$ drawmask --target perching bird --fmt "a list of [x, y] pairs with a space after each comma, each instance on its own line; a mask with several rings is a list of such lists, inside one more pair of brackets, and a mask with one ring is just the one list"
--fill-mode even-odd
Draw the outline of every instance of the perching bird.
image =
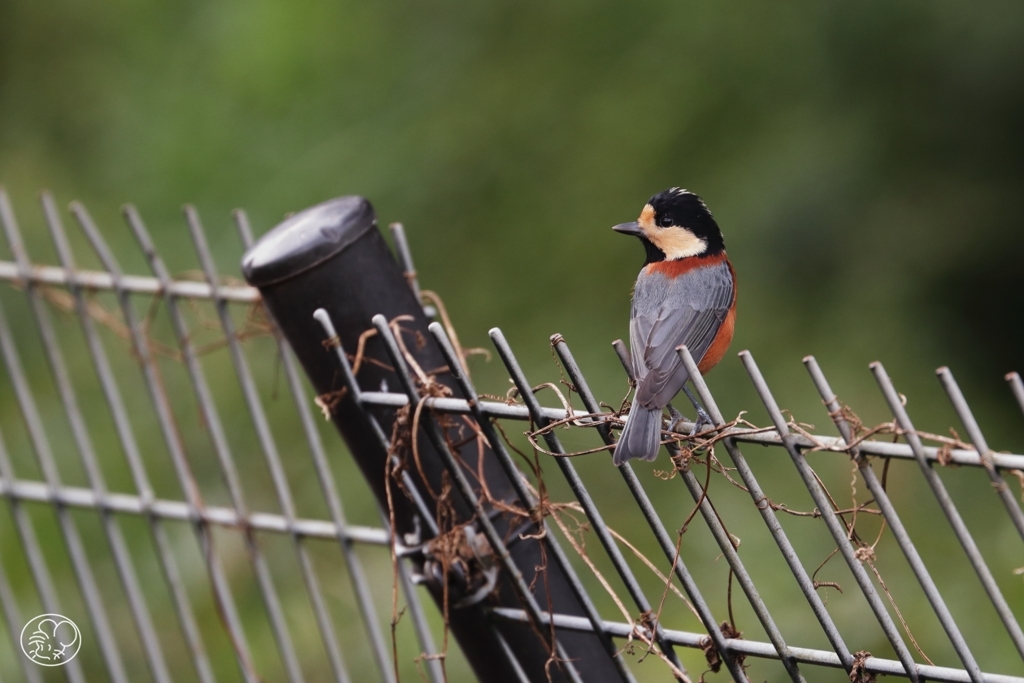
[[[631, 358], [637, 386], [633, 404], [614, 451], [614, 464], [619, 465], [633, 458], [650, 461], [658, 455], [662, 425], [662, 410], [687, 383], [689, 375], [677, 353], [679, 345], [686, 345], [703, 375], [722, 359], [733, 337], [736, 295], [735, 274], [726, 254], [723, 236], [714, 218], [700, 197], [684, 189], [671, 188], [653, 196], [644, 207], [637, 221], [613, 226], [619, 233], [638, 236], [646, 249], [646, 260], [634, 287], [630, 327]], [[694, 400], [702, 421], [708, 419]]]

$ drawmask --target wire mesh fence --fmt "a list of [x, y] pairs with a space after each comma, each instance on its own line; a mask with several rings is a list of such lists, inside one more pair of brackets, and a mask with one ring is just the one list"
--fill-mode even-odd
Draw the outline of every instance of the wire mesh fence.
[[[770, 426], [724, 415], [685, 347], [678, 350], [715, 425], [693, 435], [690, 421], [663, 435], [669, 453], [647, 473], [607, 457], [627, 404], [598, 402], [563, 337], [550, 338], [560, 377], [529, 380], [500, 329], [489, 335], [514, 387], [505, 397], [479, 394], [440, 298], [420, 289], [400, 225], [392, 232], [408, 287], [438, 320], [421, 331], [411, 317], [377, 315], [345, 336], [337, 309], [313, 301], [300, 340], [266, 316], [260, 291], [220, 275], [195, 209], [184, 211], [199, 268], [186, 277], [172, 276], [138, 212], [128, 206], [124, 216], [151, 274], [127, 275], [85, 207], [72, 203], [73, 237], [51, 195], [42, 195], [43, 221], [56, 249], [57, 266], [31, 259], [7, 194], [0, 191], [0, 216], [11, 259], [0, 262], [0, 345], [5, 371], [0, 397], [0, 492], [8, 505], [0, 521], [0, 602], [7, 645], [0, 645], [0, 680], [337, 680], [443, 679], [474, 674], [484, 680], [871, 680], [879, 674], [938, 681], [1024, 681], [1020, 565], [1024, 520], [1015, 486], [1024, 481], [1024, 455], [992, 451], [949, 369], [937, 373], [967, 439], [916, 431], [904, 400], [880, 363], [870, 367], [891, 420], [867, 426], [836, 395], [814, 357], [803, 361], [838, 435], [821, 434], [782, 411], [750, 352], [739, 355]], [[41, 613], [65, 614], [81, 626], [81, 654], [57, 669], [41, 668], [22, 652], [24, 624]], [[324, 431], [319, 411], [336, 420], [346, 400], [362, 430], [358, 439], [339, 424], [351, 448], [362, 439], [385, 456], [373, 472], [341, 455], [336, 434]], [[910, 486], [923, 486], [936, 511], [928, 527], [901, 519]], [[986, 487], [986, 531], [999, 530], [1000, 552], [976, 540], [975, 494]], [[330, 367], [330, 391], [309, 388], [307, 355]], [[586, 483], [597, 463], [623, 480], [624, 490]], [[767, 491], [765, 465], [788, 471], [788, 489]], [[240, 252], [254, 243], [245, 213], [235, 212]], [[823, 472], [840, 459], [850, 465], [839, 485]], [[415, 354], [429, 346], [449, 380]], [[1015, 373], [1007, 382], [1024, 411], [1024, 385]], [[469, 665], [451, 662], [450, 628]], [[496, 491], [488, 467], [508, 478], [508, 492]], [[942, 541], [949, 559], [937, 564], [931, 548]], [[436, 473], [424, 464], [428, 447], [437, 453]], [[809, 500], [806, 511], [781, 501]]]

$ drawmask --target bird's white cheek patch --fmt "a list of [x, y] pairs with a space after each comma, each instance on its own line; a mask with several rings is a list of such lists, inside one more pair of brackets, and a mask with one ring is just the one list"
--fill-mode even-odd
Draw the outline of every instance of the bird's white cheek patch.
[[667, 259], [672, 260], [698, 255], [704, 253], [707, 247], [707, 242], [685, 228], [672, 227], [662, 230], [650, 237], [651, 241], [666, 255]]

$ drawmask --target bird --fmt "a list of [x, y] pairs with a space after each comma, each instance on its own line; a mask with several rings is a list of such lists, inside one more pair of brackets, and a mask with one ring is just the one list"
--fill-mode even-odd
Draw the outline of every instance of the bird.
[[[663, 409], [668, 405], [673, 417], [670, 430], [682, 417], [669, 403], [691, 378], [676, 350], [682, 345], [687, 346], [702, 375], [721, 361], [731, 343], [735, 327], [736, 291], [735, 273], [726, 253], [723, 235], [709, 209], [698, 195], [685, 189], [673, 187], [651, 196], [636, 221], [612, 226], [617, 232], [638, 237], [644, 246], [646, 258], [633, 289], [630, 323], [630, 356], [636, 382], [636, 390], [632, 406], [614, 450], [613, 463], [620, 465], [634, 458], [651, 462], [656, 458], [660, 447]], [[693, 396], [686, 391], [698, 412], [698, 425], [712, 422]]]

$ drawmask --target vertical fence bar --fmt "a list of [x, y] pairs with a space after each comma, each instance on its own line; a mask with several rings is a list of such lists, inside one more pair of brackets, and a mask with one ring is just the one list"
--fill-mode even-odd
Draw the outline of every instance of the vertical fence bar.
[[[272, 434], [248, 364], [241, 350], [228, 307], [228, 303], [220, 293], [217, 270], [210, 252], [198, 214], [193, 206], [189, 205], [185, 207], [186, 220], [203, 271], [212, 291], [214, 304], [228, 346], [229, 354], [256, 432], [272, 482], [276, 496], [297, 556], [301, 575], [310, 599], [321, 638], [335, 680], [342, 683], [349, 678], [342, 660], [331, 618], [325, 604], [319, 582], [302, 538], [295, 529], [296, 510], [277, 446]], [[393, 681], [393, 674], [389, 670], [386, 651], [379, 633], [371, 631], [369, 635], [378, 666], [385, 681]]]
[[[40, 597], [40, 601], [46, 613], [63, 613], [56, 592], [52, 578], [36, 535], [31, 518], [13, 492], [8, 491], [7, 499], [32, 577]], [[0, 434], [0, 479], [12, 485], [16, 479], [15, 473], [8, 455], [2, 434]], [[78, 659], [73, 659], [64, 666], [69, 679], [74, 683], [81, 683], [85, 680]]]
[[[480, 502], [450, 449], [438, 425], [432, 420], [427, 420], [423, 427], [434, 447], [441, 456], [465, 503], [471, 507], [483, 532], [504, 569], [512, 579], [518, 596], [522, 600], [536, 625], [542, 624], [541, 610], [523, 576]], [[384, 348], [412, 406], [420, 399], [403, 356], [386, 318], [380, 314], [373, 317], [373, 323], [384, 344]], [[554, 647], [560, 659], [559, 663], [571, 681], [583, 683], [580, 675], [556, 638]]]
[[[400, 580], [409, 605], [415, 628], [423, 653], [432, 654], [437, 652], [433, 639], [414, 586], [410, 580], [406, 566], [403, 562], [398, 568]], [[388, 441], [375, 417], [362, 405], [359, 386], [353, 374], [344, 350], [339, 342], [334, 348], [342, 373], [343, 384], [352, 395], [358, 409], [370, 424], [377, 440], [384, 449], [388, 451]], [[341, 510], [340, 499], [336, 493], [319, 436], [309, 421], [311, 444], [318, 444], [313, 449], [316, 459], [323, 464], [317, 466], [325, 487], [325, 494], [331, 502], [332, 509], [337, 511], [340, 519]], [[438, 530], [416, 486], [407, 473], [403, 472], [403, 485], [413, 498], [420, 522], [426, 527], [430, 537], [436, 537]], [[346, 551], [346, 558], [351, 554], [354, 568], [360, 580], [356, 585], [357, 594], [367, 601], [367, 609], [374, 609], [368, 599], [370, 594], [368, 583], [350, 545]], [[320, 323], [327, 339], [339, 339], [338, 335], [328, 314], [320, 308], [313, 316]], [[432, 680], [436, 683], [446, 680], [446, 675], [440, 661], [435, 658], [428, 658], [427, 668]], [[293, 381], [293, 396], [298, 397], [301, 391], [296, 370], [292, 364], [290, 373]], [[395, 534], [395, 530], [390, 528], [386, 512], [382, 510], [381, 514], [390, 533]], [[397, 539], [393, 538], [391, 543], [397, 545]], [[290, 355], [285, 361], [291, 362]], [[308, 416], [308, 406], [304, 412]]]
[[[191, 470], [157, 363], [150, 350], [149, 342], [135, 312], [129, 293], [124, 285], [122, 272], [112, 252], [82, 204], [72, 204], [72, 211], [103, 266], [110, 275], [125, 323], [130, 333], [133, 350], [142, 370], [147, 390], [157, 415], [158, 421], [181, 487], [189, 508], [190, 519], [199, 543], [199, 548], [211, 580], [211, 586], [218, 609], [227, 632], [240, 670], [247, 683], [259, 683], [259, 677], [253, 668], [250, 651], [233, 597], [216, 553], [211, 531], [203, 516], [204, 504], [196, 481]], [[130, 223], [134, 215], [134, 209], [126, 206], [125, 213]]]
[[[406, 597], [406, 602], [421, 651], [421, 661], [425, 664], [427, 676], [432, 683], [443, 683], [446, 677], [445, 672], [439, 660], [436, 656], [437, 650], [423, 606], [409, 573], [409, 564], [403, 560], [398, 563], [398, 571], [401, 588]], [[385, 513], [381, 511], [383, 519]]]
[[1004, 597], [963, 519], [937, 472], [925, 455], [922, 442], [915, 429], [895, 387], [881, 363], [875, 361], [870, 367], [889, 407], [913, 452], [923, 475], [958, 539], [1006, 629], [1019, 654], [1024, 658], [1024, 633]]
[[11, 641], [12, 651], [17, 660], [26, 681], [33, 683], [41, 683], [41, 678], [37, 669], [30, 666], [27, 658], [20, 655], [21, 647], [21, 632], [25, 622], [17, 605], [15, 596], [2, 563], [0, 561], [0, 609], [3, 613], [6, 626]]
[[[732, 570], [751, 607], [776, 650], [790, 678], [795, 682], [805, 681], [796, 661], [740, 557], [732, 539], [719, 517], [706, 491], [688, 467], [680, 472], [681, 478]], [[681, 347], [677, 353], [682, 351]]]
[[[104, 661], [111, 677], [118, 683], [127, 682], [119, 649], [114, 638], [110, 623], [91, 569], [88, 563], [88, 557], [75, 522], [66, 506], [58, 501], [54, 507], [70, 558], [94, 627]], [[0, 351], [3, 355], [26, 423], [35, 452], [47, 485], [56, 498], [56, 492], [61, 483], [42, 421], [21, 365], [3, 307], [0, 304]]]
[[[383, 677], [387, 678], [390, 669], [379, 620], [365, 572], [351, 541], [341, 531], [347, 524], [340, 497], [336, 489], [333, 476], [320, 435], [315, 425], [290, 347], [283, 338], [275, 322], [271, 319], [272, 332], [277, 350], [310, 453], [316, 475], [332, 521], [339, 530], [338, 540], [360, 612], [372, 642], [375, 658]], [[433, 642], [422, 615], [422, 608], [403, 570], [403, 585], [406, 590], [414, 625], [424, 652], [434, 652]], [[247, 215], [243, 210], [235, 210], [234, 215], [243, 248], [250, 249], [254, 241]], [[432, 681], [439, 683], [444, 679], [439, 662], [430, 658], [427, 662], [427, 670]], [[342, 655], [337, 652], [338, 663], [343, 666]]]
[[[398, 257], [403, 269], [403, 274], [410, 287], [417, 302], [422, 303], [417, 273], [402, 222], [394, 222], [389, 225]], [[424, 652], [433, 652], [435, 648], [418, 598], [408, 576], [408, 564], [404, 562], [399, 565], [403, 587]], [[525, 680], [525, 673], [504, 638], [498, 632], [497, 637], [506, 656], [515, 668], [520, 680]], [[426, 661], [436, 682], [442, 680], [444, 675], [438, 660], [431, 658]], [[549, 536], [552, 541], [552, 547], [556, 554], [556, 560], [561, 554], [553, 537]], [[501, 444], [487, 438], [495, 454]], [[582, 603], [589, 603], [589, 596], [577, 594]], [[429, 317], [434, 313], [424, 306], [424, 311]], [[576, 578], [567, 573], [567, 578], [572, 581]], [[616, 662], [617, 667], [623, 668], [622, 662]], [[483, 429], [484, 421], [477, 419]], [[467, 396], [475, 396], [475, 393], [467, 393]], [[625, 674], [629, 676], [628, 669]], [[516, 480], [512, 479], [514, 485]]]
[[[853, 666], [853, 657], [815, 588], [814, 583], [799, 558], [779, 520], [745, 458], [733, 439], [725, 438], [723, 443], [754, 503], [810, 606], [825, 634], [848, 674]], [[679, 353], [701, 400], [716, 426], [721, 427], [725, 425], [724, 417], [697, 366], [687, 348], [683, 347]]]
[[856, 581], [905, 669], [908, 676], [915, 683], [919, 680], [917, 666], [897, 630], [895, 625], [870, 579], [856, 555], [847, 534], [847, 530], [834, 511], [828, 498], [803, 455], [795, 444], [784, 417], [780, 410], [751, 354], [747, 351], [741, 351], [740, 356], [756, 390], [814, 502]]
[[[2, 609], [10, 638], [13, 652], [27, 681], [31, 683], [43, 683], [38, 669], [30, 664], [28, 658], [21, 656], [21, 632], [25, 624], [1, 559], [0, 561], [0, 609]], [[3, 440], [0, 435], [0, 482], [7, 481], [14, 483], [13, 476], [7, 476], [11, 471], [10, 465]], [[8, 500], [13, 512], [18, 502], [12, 495]]]
[[415, 269], [410, 248], [407, 241], [403, 225], [396, 222], [389, 225], [400, 261], [403, 266], [404, 275], [417, 301], [421, 302], [420, 290], [417, 273]]
[[[745, 672], [728, 646], [720, 628], [681, 556], [628, 461], [617, 467], [623, 479], [651, 529], [665, 556], [694, 607], [714, 646], [721, 656], [734, 681], [742, 683], [748, 680]], [[596, 414], [602, 409], [590, 389], [585, 378], [562, 335], [554, 335], [552, 342], [573, 386], [580, 396], [588, 412]], [[613, 445], [615, 442], [607, 425], [603, 424], [596, 427], [605, 445]]]
[[[398, 568], [400, 581], [407, 600], [421, 649], [424, 654], [435, 654], [437, 650], [415, 588], [410, 579], [406, 563], [400, 563]], [[388, 441], [375, 417], [363, 408], [360, 397], [360, 389], [351, 370], [346, 353], [339, 343], [334, 349], [342, 371], [343, 384], [352, 395], [359, 410], [370, 424], [377, 440], [384, 449], [388, 450]], [[342, 519], [340, 500], [334, 487], [320, 439], [310, 421], [311, 444], [317, 444], [313, 449], [317, 461], [322, 462], [317, 467], [332, 509], [338, 512], [336, 519]], [[419, 521], [425, 526], [430, 537], [435, 537], [439, 531], [414, 483], [407, 473], [403, 473], [403, 485], [414, 499]], [[349, 544], [345, 558], [351, 556], [353, 563], [349, 568], [358, 570], [352, 574], [359, 577], [355, 587], [360, 599], [368, 601], [366, 609], [373, 610], [368, 585], [353, 550]], [[431, 657], [426, 660], [428, 673], [434, 683], [446, 680], [444, 668], [438, 659]], [[328, 315], [321, 308], [313, 317], [321, 324], [327, 339], [337, 339], [338, 335]], [[285, 362], [290, 363], [293, 393], [297, 401], [301, 391], [297, 373], [289, 355]], [[390, 533], [396, 533], [390, 528], [386, 513], [382, 510], [381, 514]], [[305, 406], [304, 414], [308, 416], [310, 411]], [[391, 541], [397, 545], [397, 538]]]
[[1006, 381], [1008, 382], [1021, 410], [1024, 411], [1024, 382], [1022, 382], [1020, 375], [1016, 372], [1010, 372], [1005, 377]]
[[[489, 418], [482, 413], [478, 401], [473, 398], [478, 395], [453, 345], [441, 325], [435, 322], [428, 327], [438, 343], [453, 375], [470, 402], [474, 417], [522, 502], [532, 510], [536, 507], [537, 501], [525, 484], [522, 473], [519, 472]], [[605, 648], [612, 657], [620, 672], [627, 681], [633, 681], [633, 676], [604, 627], [596, 608], [590, 599], [560, 545], [551, 533], [550, 527], [545, 518], [543, 522], [545, 531], [551, 541], [551, 549], [556, 562], [566, 575], [575, 594], [583, 605], [589, 619]]]
[[501, 634], [497, 632], [497, 638], [502, 649], [507, 659], [514, 670], [515, 675], [519, 683], [531, 683], [526, 673], [516, 658], [515, 654], [509, 646], [507, 642]]
[[[363, 405], [361, 397], [361, 390], [356, 380], [343, 347], [340, 342], [332, 346], [342, 372], [342, 379], [345, 389], [350, 392], [357, 408], [368, 421], [381, 445], [386, 451], [390, 450], [388, 440], [376, 419]], [[426, 526], [430, 538], [436, 538], [439, 532], [436, 524], [411, 478], [407, 472], [403, 472], [403, 486], [414, 498], [414, 505], [419, 514], [421, 523]], [[323, 309], [319, 309], [314, 313], [314, 317], [323, 329], [326, 339], [333, 340], [339, 339], [329, 314]], [[517, 675], [522, 671], [522, 667], [500, 633], [495, 628], [494, 633], [502, 652], [507, 658]], [[397, 464], [397, 458], [391, 454], [392, 466]], [[397, 544], [397, 539], [393, 539], [393, 543]]]
[[[360, 398], [361, 390], [355, 377], [344, 350], [339, 341], [335, 347], [335, 354], [342, 372], [342, 382], [346, 390], [350, 392], [360, 412], [371, 425], [376, 439], [385, 450], [389, 450], [389, 440], [376, 418], [368, 411], [362, 403]], [[419, 516], [419, 522], [426, 526], [430, 538], [437, 537], [438, 529], [435, 521], [419, 490], [407, 472], [403, 472], [402, 483], [413, 498], [414, 507]], [[330, 340], [337, 339], [338, 335], [328, 313], [323, 309], [318, 309], [314, 314], [314, 318], [322, 326], [326, 339]], [[391, 530], [392, 534], [396, 534], [395, 530]]]
[[[72, 426], [72, 431], [90, 483], [97, 500], [102, 501], [108, 492], [85, 422], [81, 414], [72, 384], [47, 315], [33, 288], [28, 288], [29, 293], [44, 346], [65, 409]], [[170, 675], [157, 634], [119, 525], [109, 510], [100, 509], [100, 517], [120, 575], [151, 672], [159, 683], [170, 682]], [[75, 275], [75, 262], [51, 195], [47, 193], [42, 196], [43, 211], [62, 266], [68, 271], [69, 285], [80, 319], [86, 327], [87, 344], [94, 361], [96, 357], [95, 335], [88, 335], [90, 323], [81, 291]], [[126, 420], [125, 414], [114, 411], [118, 426], [122, 427]], [[152, 500], [152, 492], [139, 488], [139, 495]], [[108, 389], [109, 372], [102, 376], [104, 389]], [[110, 390], [105, 393], [112, 411], [115, 404], [110, 401]]]
[[1024, 539], [1024, 513], [1008, 485], [994, 465], [992, 454], [974, 416], [949, 368], [942, 367], [935, 371], [955, 410], [968, 433], [978, 452], [982, 464], [988, 474], [994, 488], [1006, 508], [1008, 514], [1022, 539]]
[[184, 589], [172, 548], [162, 521], [153, 512], [154, 492], [142, 460], [121, 392], [114, 377], [109, 359], [97, 334], [87, 307], [85, 296], [76, 276], [75, 262], [67, 234], [49, 194], [44, 196], [43, 207], [60, 263], [68, 270], [69, 279], [68, 288], [75, 301], [75, 308], [103, 394], [111, 410], [116, 430], [143, 507], [143, 514], [152, 533], [163, 572], [186, 643], [193, 656], [196, 672], [203, 683], [213, 683], [213, 674], [187, 593]]
[[[166, 293], [165, 301], [175, 335], [183, 356], [190, 381], [229, 492], [233, 506], [241, 520], [246, 520], [248, 513], [241, 486], [226, 435], [192, 342], [183, 316], [177, 306], [177, 296], [170, 292], [170, 276], [137, 212], [130, 210], [128, 222], [154, 273]], [[290, 683], [302, 683], [303, 677], [283, 613], [278, 595], [264, 557], [251, 527], [245, 525], [243, 534], [248, 553], [269, 618], [270, 624]]]
[[[601, 514], [569, 459], [562, 457], [554, 457], [556, 462], [591, 524], [594, 531], [641, 614], [653, 613], [652, 607], [605, 524]], [[540, 404], [500, 329], [494, 327], [489, 334], [513, 381], [530, 412], [534, 423], [540, 428], [546, 427], [549, 421], [542, 413]], [[685, 669], [681, 663], [671, 643], [665, 640], [661, 624], [655, 624], [655, 639], [667, 658], [685, 674]], [[564, 450], [554, 432], [549, 432], [544, 435], [547, 445], [555, 454], [564, 454]]]
[[731, 537], [720, 520], [702, 485], [692, 472], [688, 470], [681, 473], [681, 477], [732, 570], [751, 607], [765, 630], [790, 678], [797, 683], [805, 680], [799, 669], [796, 661], [740, 557]]
[[[889, 525], [895, 539], [900, 547], [957, 654], [974, 683], [982, 681], [982, 672], [966, 643], [924, 563], [882, 485], [876, 476], [869, 462], [857, 448], [853, 446], [851, 453], [861, 475]], [[849, 445], [854, 442], [854, 435], [848, 423], [842, 414], [838, 400], [813, 355], [804, 358], [804, 363], [827, 409], [844, 441]]]
[[[122, 659], [82, 541], [77, 526], [65, 506], [58, 504], [55, 509], [80, 587], [90, 615], [108, 672], [116, 683], [128, 682]], [[47, 483], [54, 490], [62, 484], [43, 422], [20, 361], [2, 306], [0, 306], [0, 345], [37, 458]], [[35, 291], [29, 276], [30, 267], [16, 225], [15, 218], [6, 193], [0, 191], [0, 220], [28, 292]], [[30, 295], [33, 312], [40, 319], [41, 301]]]

